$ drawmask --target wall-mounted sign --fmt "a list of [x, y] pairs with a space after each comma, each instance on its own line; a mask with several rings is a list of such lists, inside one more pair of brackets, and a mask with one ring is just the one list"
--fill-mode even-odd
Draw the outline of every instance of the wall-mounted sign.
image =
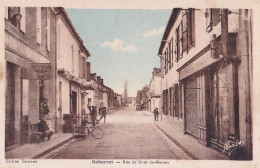
[[34, 80], [50, 80], [52, 76], [52, 68], [50, 63], [31, 63], [31, 67], [29, 75], [29, 79]]

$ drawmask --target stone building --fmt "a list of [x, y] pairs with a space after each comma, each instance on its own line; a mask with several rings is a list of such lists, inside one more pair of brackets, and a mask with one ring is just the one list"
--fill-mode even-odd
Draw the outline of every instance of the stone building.
[[[5, 14], [5, 59], [6, 75], [5, 118], [5, 144], [6, 150], [30, 141], [30, 130], [29, 123], [37, 122], [43, 114], [48, 114], [55, 119], [55, 59], [56, 47], [55, 43], [56, 39], [55, 28], [55, 14], [53, 8], [39, 7], [6, 7]], [[54, 120], [51, 121], [54, 125]]]
[[224, 146], [229, 141], [234, 143], [238, 140], [244, 141], [245, 145], [243, 146], [242, 159], [252, 159], [252, 124], [251, 115], [252, 81], [252, 11], [245, 9], [184, 9], [174, 8], [172, 12], [162, 39], [158, 54], [161, 58], [162, 82], [163, 97], [162, 106], [165, 114], [183, 122], [183, 126], [184, 132], [198, 139], [199, 143], [213, 148], [219, 151], [223, 151]]
[[56, 107], [57, 111], [56, 114], [57, 126], [57, 130], [61, 130], [63, 123], [63, 114], [83, 115], [87, 108], [87, 101], [85, 98], [88, 87], [87, 78], [87, 61], [89, 56], [90, 58], [90, 53], [84, 45], [82, 40], [75, 29], [70, 20], [64, 8], [55, 8], [56, 16], [56, 24], [57, 40], [56, 44], [57, 48], [57, 63], [56, 84], [57, 90], [56, 97]]
[[156, 107], [159, 109], [161, 109], [161, 103], [160, 105], [161, 97], [161, 68], [153, 68], [152, 77], [152, 78], [149, 85], [149, 111], [153, 111]]

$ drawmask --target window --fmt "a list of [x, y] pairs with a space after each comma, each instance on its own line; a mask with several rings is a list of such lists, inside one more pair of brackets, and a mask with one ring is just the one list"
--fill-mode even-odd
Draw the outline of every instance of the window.
[[194, 47], [194, 41], [195, 36], [194, 25], [194, 18], [195, 16], [194, 9], [190, 9], [183, 11], [182, 18], [182, 52], [185, 52], [186, 50], [187, 54], [189, 50], [193, 47]]
[[37, 43], [40, 44], [41, 44], [41, 7], [36, 7], [36, 25], [37, 39]]
[[83, 55], [82, 57], [79, 53], [80, 60], [79, 58], [80, 62], [79, 64], [80, 66], [79, 65], [80, 78], [85, 79], [86, 74], [85, 76], [86, 68], [86, 59]]
[[46, 19], [47, 23], [46, 24], [46, 47], [49, 52], [50, 50], [50, 12], [47, 8]]
[[187, 10], [185, 10], [182, 15], [182, 48], [183, 52], [187, 50], [188, 33], [188, 15]]
[[181, 59], [183, 54], [182, 45], [182, 22], [178, 27], [178, 49], [179, 51], [178, 56], [178, 60], [180, 60]]
[[207, 8], [205, 13], [206, 21], [206, 31], [209, 32], [213, 29], [213, 26], [216, 26], [220, 21], [220, 16], [219, 18], [220, 10], [221, 9], [214, 9], [210, 8], [212, 9]]
[[179, 57], [179, 47], [178, 49], [179, 45], [179, 35], [178, 31], [179, 33], [178, 27], [175, 31], [175, 52], [174, 50], [175, 57], [175, 61], [178, 62], [179, 60], [178, 55]]
[[22, 9], [19, 7], [8, 7], [8, 19], [12, 24], [13, 25], [19, 29], [21, 30], [21, 23], [21, 21], [23, 25], [22, 26], [23, 26], [22, 29], [24, 32], [25, 24], [25, 19], [21, 19], [23, 18], [23, 14], [22, 16], [21, 11], [25, 16], [25, 10], [23, 7]]

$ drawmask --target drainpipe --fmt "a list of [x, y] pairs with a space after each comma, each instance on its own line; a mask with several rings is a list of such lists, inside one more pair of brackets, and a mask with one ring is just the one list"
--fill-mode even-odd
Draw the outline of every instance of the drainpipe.
[[251, 117], [251, 87], [250, 89], [251, 83], [251, 78], [252, 74], [250, 70], [251, 66], [251, 53], [249, 54], [251, 47], [252, 47], [250, 43], [252, 39], [251, 33], [252, 29], [249, 18], [250, 16], [248, 9], [244, 9], [240, 10], [240, 28], [241, 30], [239, 36], [240, 34], [240, 47], [242, 47], [240, 51], [241, 51], [241, 62], [245, 62], [244, 69], [244, 80], [245, 88], [246, 108], [246, 116], [245, 120], [246, 130], [246, 147], [245, 147], [247, 158], [245, 159], [252, 159], [252, 131], [251, 124], [252, 126]]
[[[57, 124], [58, 120], [57, 113], [57, 108], [56, 110], [57, 106], [57, 29], [56, 24], [57, 16], [55, 13], [55, 25], [54, 23], [55, 27], [55, 60], [54, 58], [55, 62], [55, 70], [54, 74], [55, 72], [55, 77], [54, 81], [55, 83], [55, 131], [57, 134], [58, 130], [58, 122]], [[54, 9], [53, 12], [55, 12]]]

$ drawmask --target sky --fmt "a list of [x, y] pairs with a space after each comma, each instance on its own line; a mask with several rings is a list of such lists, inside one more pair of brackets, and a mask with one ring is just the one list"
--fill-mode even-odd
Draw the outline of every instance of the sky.
[[127, 81], [128, 87], [128, 96], [135, 97], [138, 90], [142, 89], [145, 85], [149, 85], [152, 75], [152, 71], [154, 67], [160, 67], [160, 59], [157, 55], [165, 28], [171, 13], [171, 10], [163, 10], [119, 9], [66, 9], [67, 12], [73, 24], [91, 55], [88, 61], [91, 62], [91, 73], [97, 73], [97, 75], [104, 79], [104, 84], [113, 89], [116, 93], [123, 94], [125, 81]]

